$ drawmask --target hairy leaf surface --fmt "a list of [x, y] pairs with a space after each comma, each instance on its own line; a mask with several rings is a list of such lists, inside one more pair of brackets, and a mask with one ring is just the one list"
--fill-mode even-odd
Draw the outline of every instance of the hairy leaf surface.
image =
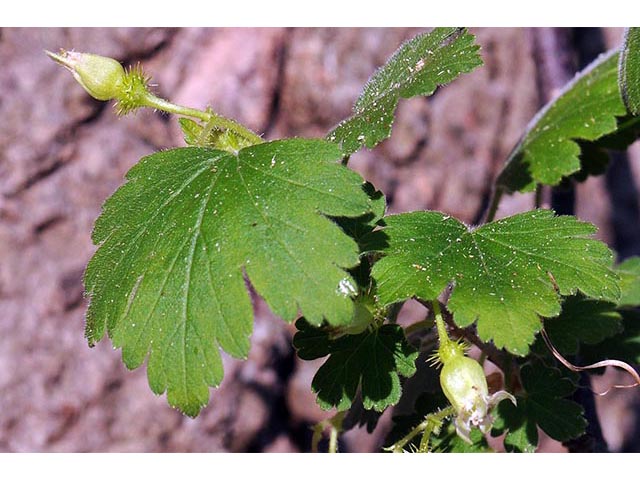
[[619, 69], [619, 80], [620, 88], [625, 105], [630, 112], [635, 115], [640, 115], [640, 27], [631, 27], [626, 30], [624, 42], [620, 56]]
[[402, 328], [397, 325], [383, 325], [356, 335], [344, 335], [333, 339], [329, 330], [311, 327], [304, 319], [295, 323], [299, 330], [292, 340], [300, 358], [310, 360], [329, 355], [328, 359], [319, 369], [312, 382], [312, 389], [317, 395], [318, 404], [325, 409], [335, 407], [339, 410], [346, 410], [351, 406], [360, 387], [364, 409], [382, 411], [387, 407], [399, 402], [401, 391], [399, 374], [405, 377], [411, 377], [416, 371], [415, 362], [419, 353], [407, 343]]
[[340, 144], [345, 155], [350, 155], [364, 146], [371, 148], [390, 136], [396, 108], [399, 99], [417, 96], [429, 96], [440, 86], [450, 82], [461, 74], [470, 72], [482, 63], [478, 46], [474, 44], [474, 36], [459, 28], [437, 28], [430, 32], [419, 35], [402, 45], [383, 67], [374, 74], [365, 86], [361, 95], [355, 103], [352, 116], [342, 122], [328, 134], [328, 139]]
[[429, 301], [435, 300], [451, 281], [455, 285], [447, 306], [459, 326], [466, 326], [477, 320], [479, 336], [485, 341], [493, 340], [499, 348], [505, 347], [514, 354], [525, 355], [541, 325], [539, 316], [552, 317], [560, 314], [560, 300], [558, 294], [569, 295], [580, 291], [593, 298], [615, 302], [620, 294], [616, 274], [611, 270], [612, 254], [606, 245], [590, 237], [596, 230], [594, 226], [568, 216], [556, 217], [550, 210], [535, 210], [493, 222], [472, 230], [454, 218], [438, 212], [416, 212], [385, 217], [386, 226], [378, 235], [378, 240], [387, 244], [379, 250], [386, 255], [373, 266], [372, 275], [377, 284], [377, 292], [380, 303], [386, 305], [413, 297]]
[[240, 150], [238, 155], [207, 148], [184, 148], [160, 152], [144, 158], [127, 173], [128, 182], [106, 201], [93, 233], [93, 240], [99, 247], [85, 274], [86, 289], [92, 300], [87, 315], [86, 335], [91, 345], [100, 340], [106, 329], [115, 347], [122, 347], [123, 360], [129, 369], [139, 367], [148, 356], [148, 376], [151, 389], [158, 394], [166, 391], [169, 403], [194, 417], [209, 399], [208, 386], [217, 386], [224, 376], [219, 347], [236, 357], [247, 357], [252, 326], [252, 307], [245, 283], [245, 275], [277, 315], [290, 322], [301, 312], [315, 325], [325, 320], [333, 324], [349, 323], [353, 310], [353, 282], [344, 270], [358, 263], [358, 245], [326, 216], [360, 216], [369, 210], [370, 201], [357, 174], [335, 162], [342, 155], [337, 146], [321, 140], [292, 139], [262, 144]]
[[509, 192], [533, 190], [536, 184], [557, 185], [563, 178], [579, 172], [581, 168], [580, 156], [581, 152], [579, 140], [592, 141], [617, 130], [617, 117], [626, 115], [626, 109], [622, 101], [617, 81], [618, 69], [618, 52], [613, 51], [601, 56], [581, 72], [567, 85], [559, 96], [547, 104], [531, 121], [520, 141], [510, 155], [504, 168], [497, 179], [497, 184]]

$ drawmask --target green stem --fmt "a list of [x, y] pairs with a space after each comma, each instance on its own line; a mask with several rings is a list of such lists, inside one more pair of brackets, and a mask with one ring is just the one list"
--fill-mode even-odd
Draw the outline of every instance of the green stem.
[[335, 428], [331, 428], [330, 431], [329, 443], [328, 452], [331, 453], [337, 453], [338, 451], [338, 430]]
[[396, 453], [401, 453], [406, 445], [415, 437], [423, 432], [423, 437], [421, 441], [420, 448], [420, 452], [427, 452], [428, 448], [429, 438], [432, 432], [439, 430], [442, 424], [447, 417], [455, 414], [455, 410], [451, 405], [441, 411], [429, 414], [424, 418], [426, 419], [414, 428], [400, 440], [389, 447], [386, 450]]
[[429, 419], [427, 415], [427, 418], [413, 429], [406, 435], [400, 440], [387, 448], [394, 453], [401, 453], [406, 445], [416, 436], [424, 431], [429, 425]]
[[141, 99], [141, 105], [174, 114], [196, 118], [211, 125], [211, 128], [219, 128], [229, 130], [244, 138], [254, 144], [265, 142], [260, 136], [235, 121], [219, 115], [210, 110], [203, 111], [175, 104], [149, 93]]
[[338, 449], [338, 435], [342, 428], [342, 424], [347, 411], [338, 412], [338, 413], [329, 419], [324, 420], [314, 425], [311, 446], [312, 453], [318, 453], [318, 447], [319, 443], [322, 438], [322, 434], [325, 429], [329, 427], [329, 438], [328, 453], [337, 453]]
[[432, 302], [432, 308], [434, 313], [436, 326], [441, 347], [444, 343], [445, 344], [450, 342], [445, 322], [444, 321], [438, 300]]
[[338, 453], [338, 435], [342, 430], [342, 425], [347, 412], [343, 411], [339, 412], [329, 420], [330, 428], [330, 434], [328, 452], [331, 453]]

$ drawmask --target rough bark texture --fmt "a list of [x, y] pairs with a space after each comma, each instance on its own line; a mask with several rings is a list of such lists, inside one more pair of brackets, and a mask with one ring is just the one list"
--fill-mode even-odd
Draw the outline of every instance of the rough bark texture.
[[[258, 299], [250, 359], [242, 363], [227, 359], [225, 380], [199, 418], [192, 420], [167, 407], [165, 399], [151, 394], [144, 369], [128, 372], [107, 339], [90, 351], [83, 337], [85, 303], [81, 280], [84, 268], [94, 250], [89, 234], [103, 202], [121, 183], [125, 172], [143, 155], [182, 143], [175, 119], [149, 111], [118, 120], [109, 106], [90, 100], [70, 75], [47, 59], [41, 50], [62, 47], [114, 56], [128, 64], [141, 61], [158, 85], [157, 92], [179, 103], [199, 107], [209, 105], [272, 139], [283, 136], [322, 136], [347, 114], [366, 79], [415, 29], [4, 29], [0, 30], [0, 277], [0, 451], [308, 451], [312, 424], [328, 416], [317, 407], [309, 385], [319, 363], [296, 361], [291, 345], [292, 328], [274, 317]], [[473, 29], [482, 47], [485, 66], [437, 92], [434, 97], [401, 102], [392, 138], [379, 148], [354, 155], [350, 165], [387, 194], [392, 212], [430, 208], [444, 211], [468, 222], [477, 221], [486, 203], [491, 182], [527, 122], [541, 105], [537, 74], [535, 35], [524, 29]], [[611, 244], [618, 239], [608, 191], [609, 179], [594, 178], [577, 188], [578, 216], [600, 225], [599, 237]], [[632, 428], [612, 428], [621, 412], [633, 418], [633, 395], [611, 395], [597, 401], [605, 436], [611, 450], [638, 448], [628, 441]], [[340, 448], [353, 452], [379, 449], [388, 414], [373, 436], [357, 429], [345, 435]], [[640, 157], [634, 149], [623, 173], [634, 181], [625, 201], [637, 204]], [[530, 195], [515, 195], [502, 202], [499, 217], [532, 207]], [[629, 234], [624, 252], [638, 253], [638, 235]], [[621, 30], [604, 31], [609, 47], [621, 41]], [[545, 442], [544, 450], [560, 449], [556, 443]]]

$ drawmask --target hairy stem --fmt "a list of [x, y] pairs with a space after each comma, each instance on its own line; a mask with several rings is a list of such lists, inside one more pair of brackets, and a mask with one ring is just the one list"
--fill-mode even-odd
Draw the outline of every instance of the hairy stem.
[[431, 308], [434, 313], [435, 319], [435, 323], [440, 343], [440, 345], [444, 345], [450, 341], [444, 321], [442, 315], [439, 302], [438, 301], [434, 301]]
[[256, 134], [236, 121], [227, 118], [217, 114], [211, 110], [203, 111], [175, 104], [149, 93], [143, 97], [141, 105], [170, 113], [196, 118], [208, 124], [209, 128], [217, 128], [229, 130], [244, 138], [254, 144], [262, 143], [264, 140]]
[[312, 453], [318, 453], [318, 449], [319, 443], [322, 438], [323, 431], [328, 428], [329, 430], [329, 438], [328, 453], [338, 453], [338, 435], [342, 429], [342, 425], [347, 411], [339, 412], [331, 418], [321, 421], [314, 425], [311, 448]]
[[433, 432], [438, 432], [442, 425], [442, 424], [447, 417], [455, 414], [455, 409], [450, 406], [442, 410], [434, 413], [428, 414], [422, 422], [415, 427], [406, 435], [402, 439], [385, 449], [394, 453], [401, 453], [406, 445], [410, 442], [417, 436], [422, 433], [423, 435], [420, 445], [420, 452], [426, 453], [428, 450], [428, 446], [430, 437]]
[[482, 353], [486, 354], [490, 361], [500, 368], [506, 375], [510, 367], [507, 359], [509, 355], [495, 347], [495, 345], [486, 343], [481, 340], [474, 331], [469, 328], [459, 328], [453, 321], [453, 317], [450, 315], [445, 315], [444, 319], [454, 335], [459, 336], [463, 338], [480, 349]]
[[506, 374], [509, 367], [508, 359], [509, 355], [492, 344], [483, 342], [471, 328], [462, 328], [457, 326], [454, 322], [452, 314], [445, 309], [439, 302], [430, 302], [418, 300], [421, 304], [435, 313], [432, 309], [437, 304], [438, 311], [440, 312], [444, 321], [449, 327], [451, 333], [457, 337], [463, 338], [480, 349], [480, 351], [486, 355], [486, 357]]

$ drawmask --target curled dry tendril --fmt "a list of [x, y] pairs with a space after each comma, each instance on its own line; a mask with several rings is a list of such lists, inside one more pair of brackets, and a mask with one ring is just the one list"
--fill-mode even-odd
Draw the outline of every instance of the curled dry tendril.
[[610, 366], [616, 367], [624, 370], [635, 380], [635, 384], [619, 385], [613, 385], [603, 392], [592, 392], [599, 396], [607, 395], [609, 392], [615, 389], [623, 389], [634, 388], [640, 386], [640, 376], [638, 373], [632, 366], [625, 362], [613, 359], [608, 359], [584, 366], [576, 366], [563, 357], [553, 345], [550, 340], [544, 328], [541, 331], [542, 338], [552, 354], [559, 361], [567, 368], [572, 371], [578, 372]]

